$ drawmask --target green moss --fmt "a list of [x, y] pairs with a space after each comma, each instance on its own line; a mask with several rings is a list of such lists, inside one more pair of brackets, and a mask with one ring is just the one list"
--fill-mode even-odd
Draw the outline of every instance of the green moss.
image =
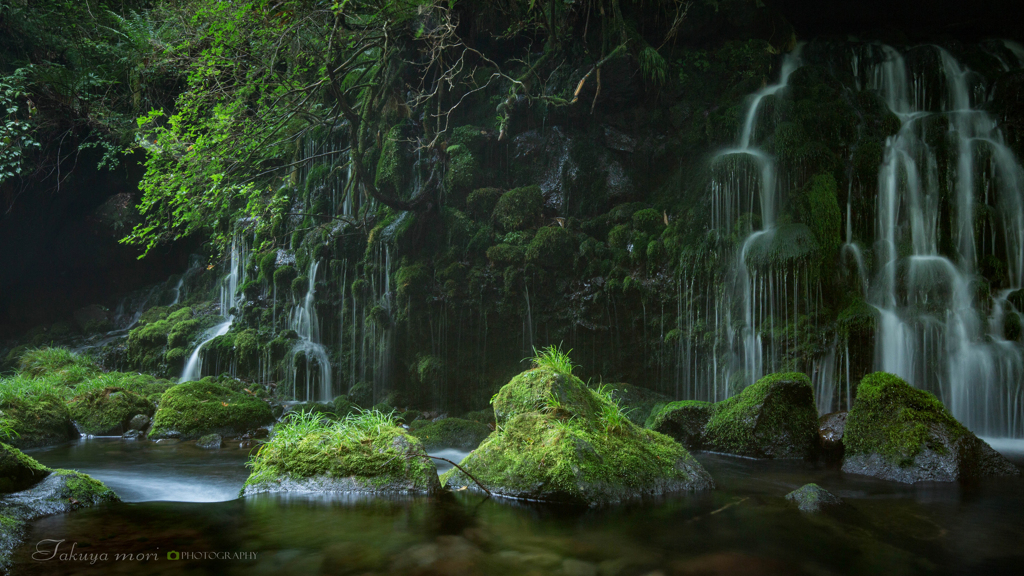
[[273, 278], [276, 270], [277, 250], [271, 250], [259, 257], [259, 274], [258, 278], [261, 282], [265, 282], [269, 283]]
[[636, 211], [632, 216], [633, 229], [649, 234], [660, 234], [661, 230], [664, 226], [664, 219], [663, 214], [654, 209], [649, 208]]
[[431, 274], [427, 266], [421, 263], [411, 265], [403, 266], [398, 269], [395, 276], [399, 295], [405, 297], [421, 296], [429, 293], [432, 280]]
[[15, 448], [0, 442], [0, 494], [7, 494], [27, 489], [34, 485], [50, 474], [50, 469]]
[[196, 319], [188, 319], [177, 324], [167, 332], [167, 346], [170, 348], [179, 348], [188, 346], [195, 337], [202, 329], [202, 323]]
[[293, 294], [296, 298], [301, 298], [305, 296], [309, 289], [309, 278], [304, 275], [300, 275], [292, 279], [290, 287]]
[[491, 433], [491, 429], [486, 425], [478, 422], [456, 418], [444, 418], [418, 427], [412, 434], [419, 439], [427, 450], [446, 448], [454, 448], [462, 450], [473, 450]]
[[508, 384], [501, 388], [492, 400], [496, 422], [499, 427], [504, 425], [517, 415], [541, 411], [552, 413], [567, 417], [594, 418], [600, 412], [599, 403], [594, 396], [582, 383], [578, 378], [547, 368], [536, 368], [521, 373], [513, 378]]
[[810, 221], [808, 223], [821, 249], [822, 257], [828, 259], [834, 258], [838, 253], [841, 242], [841, 228], [842, 218], [838, 202], [838, 187], [834, 177], [830, 174], [819, 174], [812, 178], [808, 186], [807, 198], [809, 206]]
[[[607, 401], [573, 377], [543, 369], [535, 369], [519, 375], [499, 391], [494, 400], [498, 428], [460, 465], [494, 493], [520, 498], [596, 505], [621, 501], [639, 496], [678, 490], [710, 487], [712, 483], [709, 476], [683, 447], [664, 435], [637, 427], [624, 418], [613, 428], [600, 415]], [[449, 487], [473, 485], [461, 471], [454, 469], [441, 478]]]
[[780, 225], [776, 229], [763, 233], [751, 242], [747, 249], [745, 256], [747, 265], [761, 270], [815, 260], [820, 253], [820, 249], [813, 231], [807, 225], [794, 223]]
[[478, 219], [483, 219], [488, 217], [492, 214], [499, 199], [504, 192], [500, 189], [496, 188], [481, 188], [471, 192], [468, 196], [466, 202], [466, 207], [470, 214]]
[[503, 243], [492, 246], [486, 250], [486, 255], [489, 261], [498, 266], [521, 265], [525, 256], [526, 250], [521, 247]]
[[560, 226], [550, 226], [539, 229], [526, 250], [526, 260], [530, 263], [547, 268], [567, 270], [572, 267], [577, 247], [572, 234]]
[[360, 382], [351, 386], [347, 394], [348, 399], [357, 406], [367, 408], [372, 405], [374, 398], [373, 387], [372, 383], [366, 382]]
[[753, 457], [770, 458], [805, 457], [813, 455], [817, 442], [818, 419], [813, 397], [813, 389], [808, 377], [801, 373], [777, 373], [765, 376], [735, 396], [714, 405], [713, 412], [704, 432], [705, 440], [712, 450]]
[[925, 391], [916, 389], [897, 376], [881, 372], [875, 372], [864, 377], [858, 386], [856, 401], [848, 416], [843, 441], [848, 455], [877, 453], [891, 463], [901, 466], [910, 466], [918, 454], [927, 447], [941, 454], [947, 452], [942, 443], [933, 437], [936, 427], [941, 427], [947, 436], [946, 443], [951, 444], [971, 433], [953, 417], [935, 396]]
[[268, 403], [243, 392], [235, 392], [219, 383], [213, 378], [205, 378], [199, 381], [179, 384], [167, 390], [161, 399], [159, 408], [156, 412], [150, 436], [156, 438], [176, 432], [184, 439], [193, 439], [211, 433], [218, 433], [226, 436], [247, 432], [274, 421]]
[[299, 275], [292, 266], [286, 265], [278, 268], [274, 271], [273, 278], [278, 290], [282, 290], [291, 287], [293, 280]]
[[361, 491], [400, 491], [432, 492], [438, 487], [435, 469], [419, 442], [385, 415], [375, 412], [366, 412], [331, 423], [313, 415], [295, 419], [279, 425], [270, 441], [263, 446], [249, 464], [252, 471], [243, 488], [243, 494], [275, 489], [283, 480], [322, 479], [343, 480], [345, 489]]
[[333, 411], [338, 417], [343, 417], [356, 412], [358, 408], [354, 403], [350, 401], [347, 395], [339, 395], [333, 399], [332, 403], [333, 407]]
[[62, 488], [53, 497], [61, 500], [74, 502], [79, 505], [98, 504], [102, 502], [111, 502], [120, 501], [119, 497], [103, 483], [86, 474], [74, 470], [62, 469], [54, 469], [53, 474], [63, 480]]
[[403, 138], [402, 131], [403, 124], [399, 124], [392, 127], [384, 137], [380, 156], [378, 160], [375, 181], [376, 187], [394, 191], [391, 193], [399, 193], [403, 188], [407, 179], [406, 170], [402, 158], [402, 142]]
[[704, 430], [713, 412], [713, 404], [708, 402], [691, 400], [677, 401], [661, 405], [655, 408], [645, 422], [645, 427], [667, 435], [675, 439], [690, 449], [700, 449], [704, 447]]
[[540, 219], [543, 198], [540, 188], [536, 186], [528, 186], [511, 190], [502, 195], [497, 202], [492, 216], [494, 220], [504, 231], [508, 231], [529, 228], [535, 225]]
[[121, 388], [106, 388], [87, 392], [72, 399], [68, 404], [71, 416], [81, 433], [92, 435], [120, 434], [128, 429], [128, 424], [132, 417], [138, 414], [152, 416], [155, 411], [154, 404], [141, 395]]

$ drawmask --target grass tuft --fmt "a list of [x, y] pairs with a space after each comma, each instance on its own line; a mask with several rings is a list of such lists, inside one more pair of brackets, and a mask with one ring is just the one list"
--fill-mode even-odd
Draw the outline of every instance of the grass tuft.
[[562, 352], [561, 346], [548, 345], [550, 346], [538, 350], [534, 347], [534, 357], [526, 359], [532, 361], [537, 368], [546, 368], [559, 373], [569, 376], [573, 376], [573, 371], [576, 366], [571, 361], [570, 355], [571, 349], [567, 352]]

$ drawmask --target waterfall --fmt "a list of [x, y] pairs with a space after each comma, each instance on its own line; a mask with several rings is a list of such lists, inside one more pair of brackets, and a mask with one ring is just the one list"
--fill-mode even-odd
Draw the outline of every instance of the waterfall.
[[[298, 366], [296, 362], [298, 354], [302, 353], [305, 360], [305, 376], [304, 399], [308, 401], [318, 400], [327, 401], [333, 399], [332, 369], [328, 353], [321, 343], [319, 322], [315, 305], [315, 288], [319, 262], [314, 259], [310, 265], [308, 276], [308, 289], [301, 303], [293, 308], [290, 315], [289, 327], [297, 333], [299, 340], [290, 352], [292, 370], [291, 379], [294, 398], [299, 399], [297, 378]], [[317, 365], [319, 380], [315, 381], [312, 366], [313, 362]]]
[[[1004, 315], [1019, 313], [1006, 297], [1024, 284], [1024, 170], [1005, 143], [994, 119], [977, 105], [988, 92], [977, 77], [941, 47], [924, 47], [917, 50], [934, 50], [937, 67], [911, 72], [902, 54], [888, 46], [866, 46], [867, 52], [880, 51], [883, 58], [865, 70], [866, 86], [878, 92], [901, 123], [898, 133], [888, 139], [879, 173], [874, 246], [876, 267], [868, 292], [868, 302], [879, 310], [880, 320], [876, 329], [875, 369], [895, 373], [916, 386], [936, 393], [956, 418], [980, 435], [1022, 437], [1021, 379], [1024, 375], [1024, 356], [1019, 345], [1004, 338]], [[978, 292], [979, 264], [986, 256], [1005, 255], [1008, 288], [991, 295]], [[953, 215], [950, 243], [954, 254], [939, 253], [940, 200], [946, 193]], [[940, 128], [950, 159], [944, 164], [933, 137]], [[992, 205], [999, 216], [978, 215], [977, 205]], [[925, 86], [942, 86], [940, 94], [928, 94]]]
[[248, 247], [236, 234], [232, 241], [230, 259], [230, 264], [228, 272], [221, 282], [219, 297], [220, 313], [226, 320], [206, 331], [199, 345], [194, 349], [187, 362], [180, 377], [178, 382], [185, 382], [197, 380], [202, 377], [203, 349], [206, 344], [212, 340], [227, 333], [233, 324], [237, 307], [241, 301], [241, 296], [238, 292], [238, 288], [246, 282], [249, 257]]

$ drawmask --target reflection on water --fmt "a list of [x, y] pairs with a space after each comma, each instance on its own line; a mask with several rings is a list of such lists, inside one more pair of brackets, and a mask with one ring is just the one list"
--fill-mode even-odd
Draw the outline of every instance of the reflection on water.
[[[599, 510], [530, 505], [463, 492], [439, 497], [380, 498], [346, 495], [336, 497], [272, 494], [220, 502], [149, 502], [112, 504], [33, 522], [25, 545], [16, 552], [16, 574], [223, 574], [227, 575], [428, 574], [573, 574], [635, 576], [650, 574], [962, 574], [1013, 573], [1024, 566], [1024, 524], [1024, 479], [997, 479], [971, 484], [924, 484], [906, 486], [843, 474], [837, 470], [798, 461], [759, 461], [704, 454], [697, 456], [719, 482], [718, 490]], [[94, 471], [107, 471], [126, 485], [133, 481], [116, 470], [164, 471], [185, 483], [189, 477], [204, 491], [215, 490], [206, 474], [236, 466], [235, 491], [244, 479], [244, 450], [209, 455], [179, 446], [174, 452], [158, 446], [113, 452], [123, 461], [105, 466], [91, 456], [77, 456]], [[783, 499], [785, 493], [812, 481], [845, 498], [849, 506], [828, 515], [803, 515]], [[62, 538], [78, 552], [109, 555], [105, 562], [32, 561], [36, 541]], [[114, 555], [156, 553], [143, 567]], [[77, 444], [65, 449], [60, 465], [72, 465]], [[53, 465], [61, 449], [34, 453]], [[168, 550], [192, 555], [176, 561], [166, 560]]]

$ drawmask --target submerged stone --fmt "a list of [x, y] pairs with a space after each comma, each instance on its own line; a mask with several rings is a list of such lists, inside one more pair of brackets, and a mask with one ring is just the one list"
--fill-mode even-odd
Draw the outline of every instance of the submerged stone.
[[131, 423], [136, 414], [148, 419], [155, 411], [155, 406], [146, 398], [128, 390], [111, 387], [87, 392], [71, 400], [68, 405], [72, 417], [81, 433], [91, 435], [120, 435], [131, 428]]
[[456, 468], [445, 474], [443, 480], [448, 488], [477, 487], [470, 475], [495, 494], [518, 499], [597, 506], [674, 492], [712, 488], [714, 483], [710, 476], [683, 447], [666, 436], [634, 425], [611, 399], [587, 388], [578, 378], [547, 368], [537, 368], [518, 375], [498, 392], [493, 402], [498, 429], [460, 463], [468, 475]]
[[765, 376], [733, 397], [714, 404], [696, 401], [673, 402], [656, 411], [648, 420], [648, 427], [671, 436], [691, 449], [701, 449], [756, 458], [804, 458], [813, 456], [817, 450], [817, 414], [809, 379], [803, 373], [778, 373]]
[[471, 450], [475, 448], [491, 433], [491, 429], [486, 425], [478, 422], [457, 418], [445, 418], [416, 427], [411, 433], [421, 441], [427, 450], [447, 448], [453, 448], [461, 450]]
[[847, 473], [867, 475], [904, 483], [927, 481], [954, 481], [971, 477], [996, 476], [1020, 476], [1020, 470], [956, 420], [936, 397], [926, 391], [915, 389], [895, 375], [877, 372], [865, 376], [858, 387], [856, 400], [849, 414], [843, 439], [846, 451], [842, 470]]
[[239, 436], [274, 421], [270, 406], [262, 400], [244, 393], [233, 391], [216, 383], [214, 378], [205, 378], [199, 381], [182, 383], [169, 389], [163, 395], [149, 434], [151, 438], [167, 438], [196, 439], [204, 435], [213, 433], [225, 436]]
[[207, 449], [220, 449], [223, 444], [223, 437], [217, 434], [209, 434], [200, 438], [196, 441], [196, 445], [200, 448]]
[[252, 473], [243, 487], [241, 495], [288, 491], [294, 492], [431, 493], [441, 490], [436, 470], [419, 441], [388, 419], [366, 413], [335, 423], [320, 420], [311, 424], [307, 421], [280, 424], [271, 440], [263, 446], [252, 463]]
[[785, 496], [786, 499], [795, 502], [801, 511], [813, 513], [821, 512], [829, 508], [835, 507], [843, 504], [843, 500], [814, 483], [810, 483], [805, 485], [798, 489], [791, 492]]

